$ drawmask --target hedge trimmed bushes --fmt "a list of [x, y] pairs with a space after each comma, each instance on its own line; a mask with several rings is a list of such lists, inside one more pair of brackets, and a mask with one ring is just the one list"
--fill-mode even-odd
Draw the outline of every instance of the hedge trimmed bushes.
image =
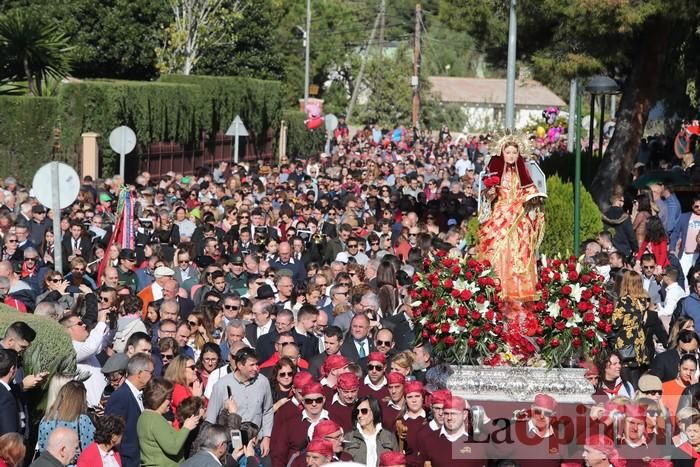
[[306, 127], [304, 122], [307, 117], [304, 113], [300, 111], [289, 110], [282, 113], [282, 119], [288, 123], [287, 144], [286, 152], [289, 159], [298, 158], [305, 158], [320, 154], [324, 149], [326, 137], [325, 126], [310, 132]]
[[15, 311], [4, 305], [0, 305], [0, 338], [4, 335], [5, 331], [10, 324], [17, 321], [24, 321], [37, 332], [36, 338], [23, 357], [24, 365], [26, 374], [35, 374], [45, 370], [52, 376], [59, 374], [76, 374], [76, 355], [70, 338], [63, 327], [53, 319]]

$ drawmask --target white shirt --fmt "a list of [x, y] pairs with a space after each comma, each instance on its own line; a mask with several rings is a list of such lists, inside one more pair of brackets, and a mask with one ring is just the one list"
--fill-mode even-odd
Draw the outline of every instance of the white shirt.
[[384, 376], [381, 382], [380, 380], [380, 384], [376, 385], [372, 383], [369, 377], [369, 375], [367, 375], [364, 379], [363, 381], [366, 386], [375, 391], [379, 391], [380, 390], [387, 385], [387, 381], [385, 377]]
[[302, 412], [302, 420], [309, 421], [310, 425], [307, 432], [308, 439], [313, 439], [313, 432], [317, 424], [322, 420], [329, 420], [329, 416], [328, 412], [323, 408], [317, 421], [312, 421], [305, 408]]
[[543, 436], [539, 434], [539, 432], [532, 421], [533, 420], [528, 420], [527, 424], [528, 428], [528, 433], [533, 433], [539, 437], [542, 438], [548, 438], [553, 435], [553, 427], [549, 426], [545, 435]]
[[76, 353], [77, 367], [80, 373], [89, 375], [88, 379], [84, 381], [87, 394], [87, 405], [90, 407], [95, 407], [99, 404], [102, 393], [106, 385], [106, 381], [101, 371], [101, 366], [96, 356], [104, 347], [106, 338], [111, 334], [107, 333], [108, 328], [105, 322], [98, 322], [91, 332], [86, 340], [82, 342], [76, 341], [72, 341], [73, 346]]
[[658, 312], [659, 316], [672, 316], [674, 310], [677, 304], [680, 299], [686, 296], [686, 291], [675, 282], [666, 287], [666, 300], [661, 304]]
[[466, 173], [466, 171], [470, 169], [474, 170], [474, 164], [467, 158], [461, 158], [456, 161], [455, 165], [455, 169], [460, 177], [463, 177]]
[[425, 410], [421, 409], [421, 411], [415, 416], [411, 417], [408, 412], [405, 413], [402, 418], [405, 420], [408, 420], [409, 418], [414, 419], [421, 418], [427, 418], [426, 415]]
[[154, 301], [157, 301], [163, 298], [163, 289], [158, 283], [154, 281], [151, 285], [151, 288], [153, 296]]
[[6, 388], [8, 392], [11, 392], [11, 386], [10, 388], [9, 384], [2, 380], [0, 380], [0, 384]]
[[381, 424], [377, 424], [374, 434], [371, 435], [365, 434], [358, 424], [357, 427], [358, 431], [364, 439], [366, 446], [366, 461], [365, 465], [369, 466], [374, 467], [378, 465], [377, 447], [377, 436], [381, 428]]
[[[367, 338], [366, 338], [361, 341], [357, 341], [353, 339], [353, 342], [357, 350], [359, 358], [368, 357], [370, 352], [369, 347], [369, 342]], [[361, 352], [361, 345], [363, 350]]]
[[270, 330], [272, 325], [272, 320], [269, 320], [265, 325], [261, 326], [257, 326], [256, 330], [256, 334], [257, 338], [259, 338], [263, 335], [267, 334]]
[[440, 435], [442, 435], [446, 437], [452, 444], [463, 436], [466, 437], [467, 433], [464, 427], [465, 426], [463, 426], [461, 431], [453, 435], [448, 434], [446, 431], [444, 425], [440, 430]]
[[435, 420], [431, 420], [428, 425], [429, 427], [432, 431], [436, 431], [440, 430], [441, 426], [439, 426]]
[[99, 445], [97, 445], [98, 451], [101, 457], [103, 467], [120, 467], [114, 455], [114, 451], [110, 450], [109, 452], [105, 452]]
[[127, 379], [126, 378], [125, 383], [128, 387], [134, 396], [142, 412], [144, 411], [142, 396], [142, 391], [139, 390]]

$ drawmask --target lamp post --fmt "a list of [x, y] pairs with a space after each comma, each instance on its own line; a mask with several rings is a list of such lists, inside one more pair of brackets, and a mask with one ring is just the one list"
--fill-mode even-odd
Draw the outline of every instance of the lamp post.
[[590, 173], [593, 154], [594, 125], [595, 105], [595, 99], [597, 95], [601, 96], [600, 132], [599, 145], [601, 158], [603, 154], [602, 148], [603, 144], [603, 129], [605, 106], [605, 96], [619, 93], [620, 89], [616, 81], [611, 78], [606, 76], [599, 75], [591, 78], [585, 86], [585, 91], [591, 94], [591, 107], [589, 131], [589, 142], [588, 146], [589, 162], [586, 166], [587, 178], [590, 179]]
[[507, 82], [506, 97], [505, 120], [505, 129], [514, 130], [515, 108], [515, 86], [516, 64], [517, 32], [516, 0], [510, 0], [509, 3], [510, 8], [509, 13], [508, 55], [507, 56]]
[[306, 112], [309, 96], [310, 76], [310, 72], [309, 68], [310, 64], [310, 39], [311, 17], [311, 11], [310, 0], [307, 0], [306, 5], [306, 29], [298, 25], [294, 27], [302, 33], [303, 43], [305, 50], [305, 71], [304, 75], [305, 79], [304, 100], [304, 112]]
[[581, 141], [582, 111], [582, 94], [579, 89], [575, 80], [573, 80], [575, 84], [572, 87], [576, 88], [575, 103], [575, 107], [573, 111], [576, 120], [575, 131], [575, 167], [574, 190], [574, 241], [573, 250], [576, 257], [578, 257], [580, 250], [580, 222], [581, 200], [580, 188], [581, 182]]

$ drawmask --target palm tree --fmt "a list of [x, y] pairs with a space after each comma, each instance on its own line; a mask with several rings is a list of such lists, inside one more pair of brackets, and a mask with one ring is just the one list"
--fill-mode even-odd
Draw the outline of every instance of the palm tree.
[[25, 79], [31, 94], [41, 96], [48, 79], [53, 78], [59, 80], [67, 76], [70, 70], [70, 58], [68, 53], [71, 49], [66, 35], [59, 31], [57, 25], [48, 23], [36, 14], [23, 10], [16, 10], [4, 15], [0, 15], [0, 54], [3, 58], [5, 64], [0, 66], [0, 78]]

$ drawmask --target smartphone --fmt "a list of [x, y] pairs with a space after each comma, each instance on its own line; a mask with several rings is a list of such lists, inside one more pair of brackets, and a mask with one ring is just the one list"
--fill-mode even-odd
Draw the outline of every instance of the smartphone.
[[233, 450], [239, 449], [243, 447], [241, 432], [240, 430], [230, 430], [231, 443], [232, 445]]
[[230, 400], [232, 396], [232, 392], [230, 387], [228, 385], [226, 388], [227, 390], [228, 397]]

